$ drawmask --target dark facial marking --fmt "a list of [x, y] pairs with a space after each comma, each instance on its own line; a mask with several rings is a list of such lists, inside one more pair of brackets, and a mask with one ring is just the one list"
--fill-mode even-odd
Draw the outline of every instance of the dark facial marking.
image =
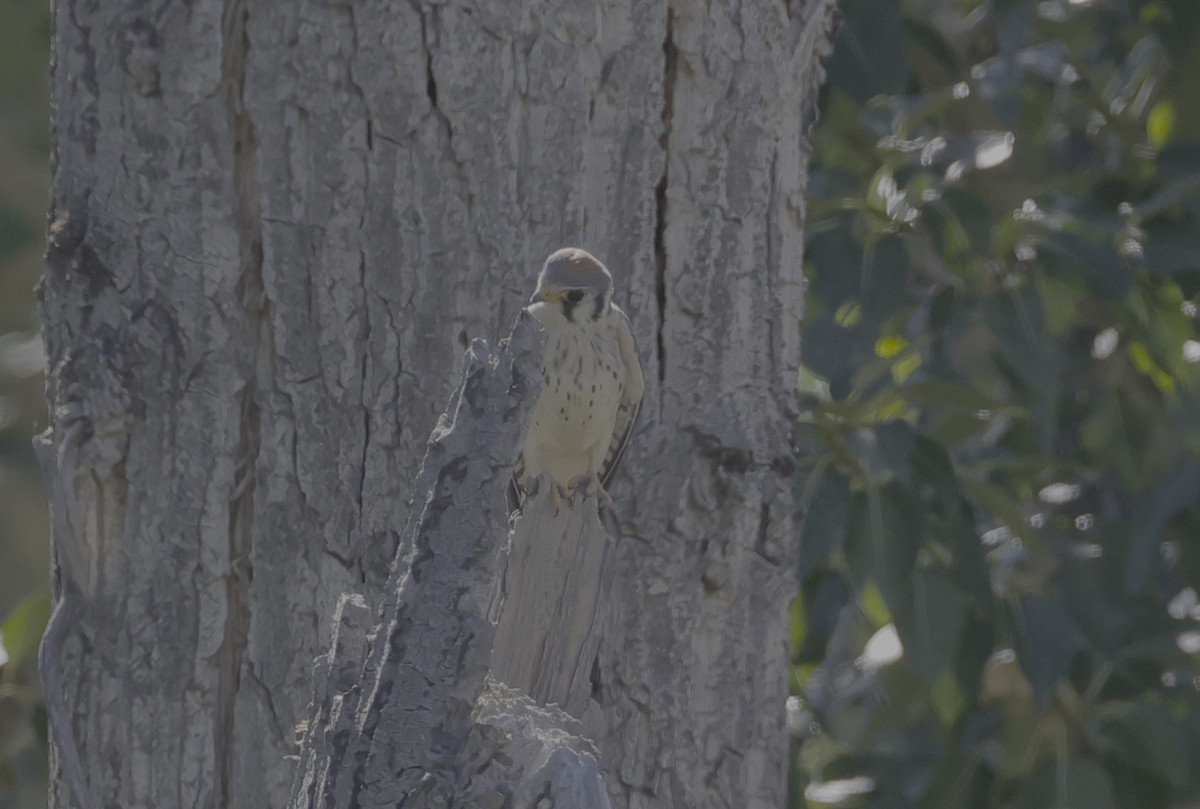
[[579, 290], [571, 290], [566, 293], [562, 300], [562, 308], [564, 316], [569, 322], [574, 322], [573, 314], [576, 307], [582, 300], [584, 295], [583, 291]]
[[603, 294], [595, 296], [594, 308], [591, 317], [591, 321], [597, 321], [602, 315], [605, 303], [605, 296]]

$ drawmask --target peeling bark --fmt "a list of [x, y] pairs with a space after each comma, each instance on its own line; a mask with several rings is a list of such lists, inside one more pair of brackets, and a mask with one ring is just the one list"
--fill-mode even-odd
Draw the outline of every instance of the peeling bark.
[[[528, 297], [539, 262], [556, 247], [575, 243], [599, 255], [616, 275], [617, 298], [634, 323], [648, 382], [640, 427], [612, 490], [617, 502], [608, 531], [566, 515], [513, 536], [510, 582], [541, 582], [569, 558], [581, 563], [543, 592], [573, 598], [568, 624], [546, 624], [538, 666], [511, 644], [545, 605], [513, 583], [491, 666], [541, 701], [560, 704], [593, 743], [613, 807], [776, 807], [783, 801], [786, 604], [794, 590], [789, 399], [799, 361], [803, 203], [810, 127], [834, 0], [548, 2], [508, 4], [198, 0], [184, 4], [64, 2], [54, 7], [52, 224], [42, 296], [51, 425], [40, 444], [52, 500], [56, 617], [43, 654], [56, 750], [51, 806], [259, 807], [283, 805], [293, 781], [296, 727], [311, 696], [312, 659], [329, 646], [331, 617], [343, 593], [359, 593], [373, 616], [396, 596], [388, 576], [419, 503], [418, 460], [472, 339], [503, 335]], [[469, 733], [512, 734], [476, 700]], [[548, 531], [566, 531], [582, 541], [537, 553]], [[535, 725], [540, 707], [504, 714]]]

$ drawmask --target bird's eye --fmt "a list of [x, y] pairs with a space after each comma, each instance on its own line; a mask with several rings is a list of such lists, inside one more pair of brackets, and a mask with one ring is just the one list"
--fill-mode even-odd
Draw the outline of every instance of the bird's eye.
[[584, 292], [581, 290], [571, 290], [566, 293], [565, 298], [570, 304], [577, 304], [584, 298]]

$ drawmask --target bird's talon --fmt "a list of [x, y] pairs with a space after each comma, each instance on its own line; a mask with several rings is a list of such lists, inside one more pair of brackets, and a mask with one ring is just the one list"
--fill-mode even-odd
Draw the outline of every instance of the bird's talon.
[[585, 488], [589, 494], [593, 493], [597, 480], [595, 474], [589, 471], [574, 476], [567, 484], [569, 490], [577, 490], [581, 488]]

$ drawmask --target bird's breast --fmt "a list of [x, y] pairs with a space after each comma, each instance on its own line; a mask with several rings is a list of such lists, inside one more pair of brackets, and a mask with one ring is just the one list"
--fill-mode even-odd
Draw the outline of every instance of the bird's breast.
[[624, 368], [615, 337], [604, 330], [564, 329], [561, 333], [549, 334], [545, 343], [543, 389], [535, 413], [543, 441], [566, 448], [585, 447], [611, 438], [613, 424], [622, 395]]

